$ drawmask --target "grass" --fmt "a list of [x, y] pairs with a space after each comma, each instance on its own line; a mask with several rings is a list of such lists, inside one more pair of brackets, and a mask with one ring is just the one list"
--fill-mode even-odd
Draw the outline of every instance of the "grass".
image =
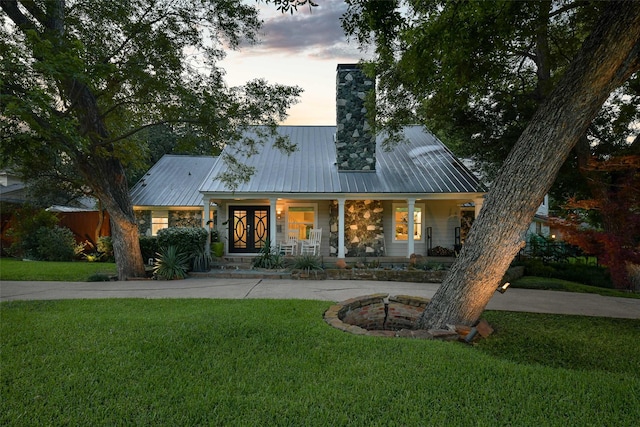
[[41, 281], [86, 281], [93, 275], [97, 274], [116, 275], [117, 272], [115, 263], [81, 262], [83, 261], [71, 262], [24, 261], [10, 258], [0, 258], [0, 280], [11, 281], [25, 281], [30, 280]]
[[570, 292], [587, 293], [592, 293], [604, 296], [635, 298], [640, 299], [640, 294], [636, 293], [625, 292], [608, 288], [604, 288], [580, 284], [578, 283], [560, 279], [531, 276], [525, 276], [513, 282], [511, 286], [515, 288], [540, 289], [543, 290], [557, 290]]
[[602, 425], [633, 426], [640, 417], [640, 321], [500, 312], [485, 313], [497, 332], [477, 345], [355, 336], [326, 326], [321, 315], [331, 303], [318, 301], [269, 300], [120, 300], [13, 301], [0, 304], [2, 351], [0, 355], [1, 373], [0, 425], [246, 425], [265, 426], [294, 425], [321, 426], [467, 425], [480, 426], [511, 425]]

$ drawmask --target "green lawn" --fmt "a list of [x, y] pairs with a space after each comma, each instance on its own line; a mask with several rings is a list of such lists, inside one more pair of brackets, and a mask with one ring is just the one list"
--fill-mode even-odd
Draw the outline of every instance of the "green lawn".
[[71, 262], [24, 261], [10, 258], [0, 258], [0, 280], [15, 281], [31, 280], [56, 281], [87, 281], [93, 274], [116, 275], [117, 273], [115, 263], [82, 262], [83, 261]]
[[382, 426], [453, 425], [636, 426], [640, 415], [640, 321], [488, 311], [485, 316], [496, 329], [495, 334], [473, 346], [466, 344], [354, 336], [329, 327], [321, 318], [330, 302], [281, 300], [120, 300], [15, 301], [0, 304], [1, 359], [0, 425], [245, 425], [270, 426], [285, 425], [334, 426], [341, 425]]
[[587, 293], [592, 293], [604, 296], [635, 298], [640, 299], [640, 294], [620, 291], [614, 289], [585, 285], [565, 280], [543, 277], [529, 276], [524, 276], [511, 284], [515, 288], [539, 289], [546, 290], [557, 290], [570, 292]]

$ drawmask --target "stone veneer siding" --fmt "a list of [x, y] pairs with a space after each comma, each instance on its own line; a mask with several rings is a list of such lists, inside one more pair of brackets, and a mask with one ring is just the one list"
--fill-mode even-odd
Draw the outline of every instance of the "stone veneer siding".
[[138, 227], [138, 231], [141, 236], [147, 235], [151, 235], [152, 216], [152, 212], [149, 210], [135, 210], [134, 213]]
[[358, 65], [346, 65], [342, 64], [338, 66], [336, 81], [336, 119], [337, 129], [336, 140], [337, 162], [338, 170], [345, 171], [375, 170], [375, 156], [376, 140], [367, 121], [365, 102], [368, 92], [374, 89], [374, 82], [365, 75]]
[[202, 212], [195, 210], [187, 210], [185, 211], [169, 211], [169, 227], [202, 227]]
[[[368, 200], [345, 201], [345, 257], [383, 256], [385, 254], [383, 220], [383, 210], [382, 201]], [[338, 201], [333, 201], [330, 206], [329, 214], [330, 232], [330, 254], [337, 257], [338, 239]]]
[[[168, 222], [169, 227], [202, 227], [202, 212], [197, 210], [182, 210], [180, 211], [168, 211]], [[139, 235], [151, 235], [152, 215], [152, 210], [136, 210], [134, 212], [138, 226]]]

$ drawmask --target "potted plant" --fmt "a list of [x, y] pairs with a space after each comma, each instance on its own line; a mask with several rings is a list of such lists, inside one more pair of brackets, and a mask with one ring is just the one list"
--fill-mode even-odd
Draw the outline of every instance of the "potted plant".
[[211, 246], [212, 254], [217, 257], [222, 257], [224, 254], [224, 243], [220, 238], [220, 234], [218, 230], [215, 229], [211, 231]]

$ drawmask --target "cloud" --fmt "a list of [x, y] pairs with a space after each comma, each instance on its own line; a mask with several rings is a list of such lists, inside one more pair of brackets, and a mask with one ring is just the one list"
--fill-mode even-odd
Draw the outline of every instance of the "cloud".
[[305, 6], [301, 7], [294, 14], [282, 13], [272, 8], [272, 10], [262, 9], [264, 24], [261, 32], [262, 36], [259, 43], [250, 47], [243, 47], [242, 51], [249, 51], [253, 54], [262, 54], [285, 53], [293, 55], [306, 55], [318, 58], [353, 57], [361, 56], [356, 43], [347, 43], [347, 39], [341, 26], [340, 18], [348, 8], [343, 0], [316, 0], [318, 6], [311, 9]]

